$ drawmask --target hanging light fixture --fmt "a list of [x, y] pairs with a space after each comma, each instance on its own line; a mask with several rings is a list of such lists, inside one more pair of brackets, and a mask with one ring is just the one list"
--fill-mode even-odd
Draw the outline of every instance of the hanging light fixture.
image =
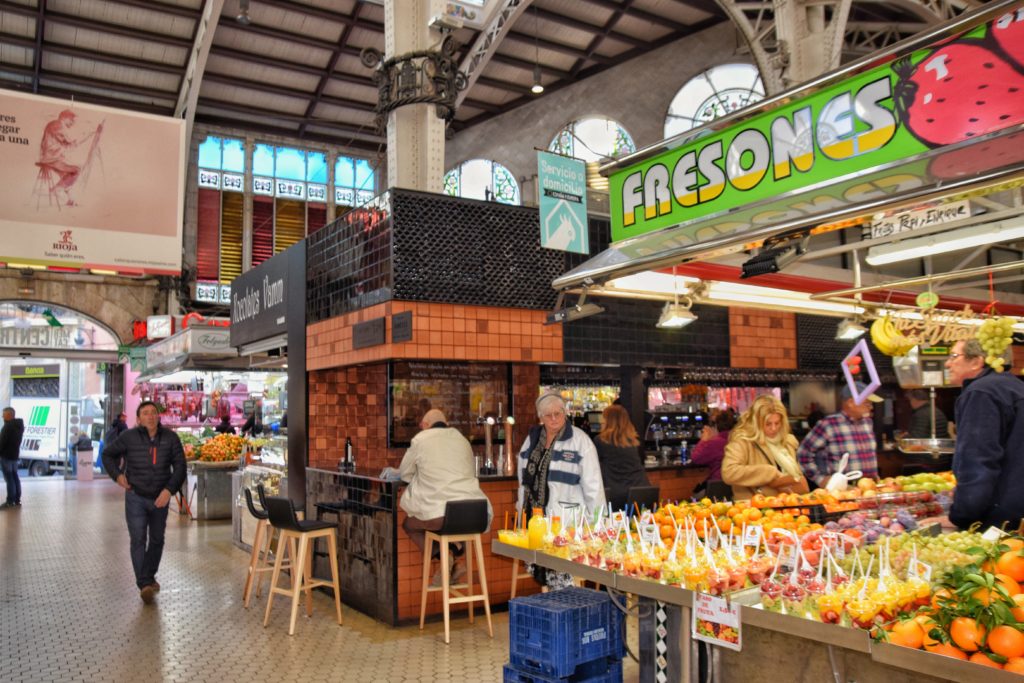
[[692, 300], [687, 297], [687, 303], [680, 304], [677, 286], [675, 283], [675, 266], [673, 266], [674, 296], [674, 301], [666, 304], [656, 326], [663, 329], [676, 329], [684, 327], [697, 320], [698, 318], [691, 310]]
[[530, 91], [534, 94], [538, 95], [544, 92], [544, 87], [541, 81], [541, 71], [539, 63], [539, 46], [537, 33], [539, 24], [536, 6], [534, 6], [535, 24], [534, 32], [535, 44], [535, 63], [533, 71], [533, 84]]
[[867, 329], [860, 321], [859, 317], [855, 317], [842, 320], [838, 325], [835, 338], [838, 341], [852, 341], [858, 339], [866, 333]]
[[250, 0], [240, 0], [239, 5], [239, 13], [235, 18], [237, 22], [243, 25], [248, 25], [252, 22], [249, 16]]

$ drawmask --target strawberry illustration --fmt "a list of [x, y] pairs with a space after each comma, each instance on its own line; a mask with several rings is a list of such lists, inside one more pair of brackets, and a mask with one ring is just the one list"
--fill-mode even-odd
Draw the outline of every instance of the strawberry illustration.
[[964, 39], [936, 50], [914, 66], [905, 59], [894, 65], [899, 79], [895, 87], [896, 103], [901, 119], [913, 135], [930, 147], [947, 145], [1008, 127], [1024, 121], [1024, 75], [977, 40]]
[[1024, 7], [1019, 7], [995, 20], [990, 28], [990, 35], [999, 46], [1018, 68], [1024, 68]]
[[929, 162], [928, 172], [931, 177], [944, 180], [949, 180], [976, 175], [984, 171], [1005, 167], [1024, 162], [1024, 133], [1016, 133], [1007, 137], [1001, 137], [963, 148], [951, 150], [940, 154]]

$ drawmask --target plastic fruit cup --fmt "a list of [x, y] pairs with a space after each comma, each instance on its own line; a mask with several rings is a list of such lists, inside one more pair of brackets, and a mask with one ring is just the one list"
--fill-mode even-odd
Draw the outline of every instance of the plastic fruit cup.
[[871, 598], [855, 599], [850, 601], [846, 604], [845, 609], [849, 616], [852, 624], [860, 628], [867, 629], [873, 625], [875, 617], [879, 614], [879, 605]]
[[819, 617], [822, 622], [832, 624], [842, 624], [844, 621], [844, 601], [841, 595], [834, 593], [826, 593], [826, 594], [818, 596], [816, 601]]
[[807, 592], [803, 587], [795, 583], [788, 583], [783, 587], [782, 596], [782, 600], [786, 613], [796, 616], [804, 616], [807, 608]]
[[769, 578], [765, 578], [759, 585], [761, 599], [761, 603], [764, 609], [775, 612], [782, 612], [781, 596], [783, 587], [776, 580]]

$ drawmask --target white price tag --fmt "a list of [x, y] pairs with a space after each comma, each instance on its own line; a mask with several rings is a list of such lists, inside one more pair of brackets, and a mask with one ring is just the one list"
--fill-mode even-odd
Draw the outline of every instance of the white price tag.
[[999, 540], [1003, 535], [1005, 535], [1003, 531], [997, 527], [991, 526], [982, 534], [982, 539], [990, 542], [994, 542]]
[[910, 571], [911, 575], [919, 578], [925, 581], [930, 581], [932, 573], [932, 566], [920, 561], [911, 562]]
[[744, 546], [758, 546], [760, 543], [762, 532], [762, 527], [758, 525], [753, 525], [745, 528], [742, 542]]
[[691, 632], [692, 638], [740, 652], [742, 644], [741, 612], [739, 604], [717, 597], [697, 592], [694, 596], [694, 602], [692, 610]]
[[644, 541], [648, 543], [656, 543], [660, 537], [659, 528], [656, 524], [642, 524], [640, 528], [641, 535]]

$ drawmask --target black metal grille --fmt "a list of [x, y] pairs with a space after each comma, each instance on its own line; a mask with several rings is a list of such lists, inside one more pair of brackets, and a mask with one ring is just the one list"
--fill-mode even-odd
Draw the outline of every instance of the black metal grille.
[[541, 248], [537, 209], [394, 189], [392, 197], [395, 236], [394, 255], [394, 298], [407, 301], [425, 301], [552, 310], [556, 297], [550, 283], [564, 271], [564, 253]]
[[[842, 377], [841, 362], [857, 341], [839, 341], [834, 338], [839, 320], [833, 317], [796, 314], [797, 334], [797, 348], [798, 366], [801, 370], [810, 371], [817, 370], [831, 372], [837, 380]], [[891, 358], [883, 354], [873, 347], [869, 341], [868, 343], [877, 372], [884, 381], [894, 381], [895, 375]]]
[[688, 327], [673, 330], [655, 328], [665, 302], [629, 301], [602, 298], [599, 303], [607, 309], [604, 313], [564, 324], [563, 340], [564, 358], [566, 363], [582, 363], [651, 366], [655, 365], [720, 367], [729, 365], [728, 308], [712, 306], [694, 306], [693, 310], [700, 318]]
[[391, 299], [392, 279], [391, 247], [393, 236], [393, 228], [388, 194], [383, 194], [367, 206], [351, 210], [307, 238], [307, 320], [313, 323]]

